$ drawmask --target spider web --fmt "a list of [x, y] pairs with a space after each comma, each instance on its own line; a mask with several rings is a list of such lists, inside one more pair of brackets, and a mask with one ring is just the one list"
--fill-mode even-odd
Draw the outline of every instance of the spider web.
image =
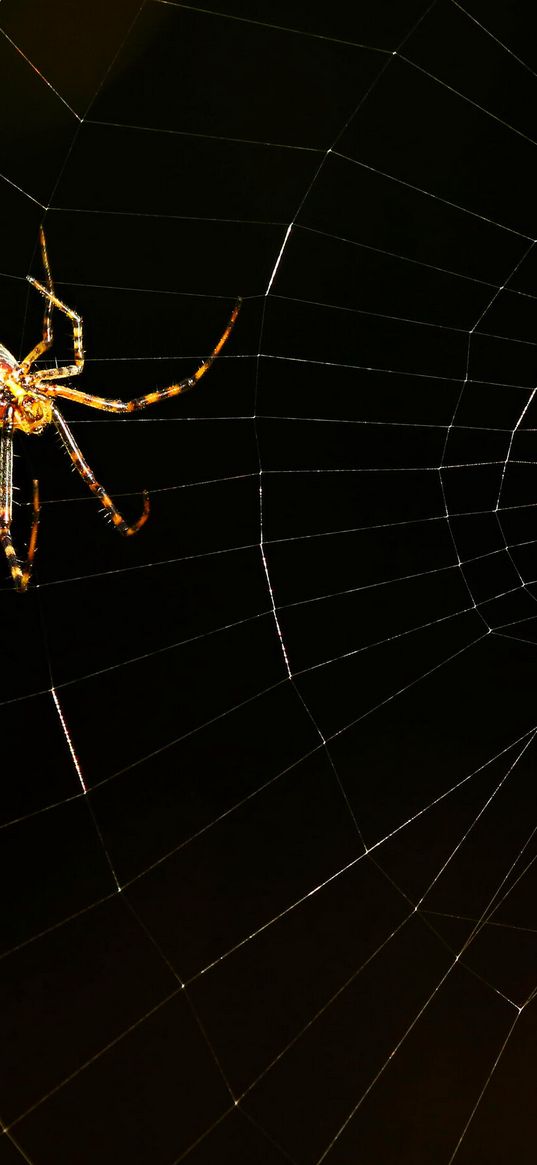
[[[38, 271], [37, 228], [44, 221], [57, 291], [85, 320], [85, 390], [129, 398], [187, 375], [213, 347], [238, 293], [245, 300], [233, 337], [196, 392], [125, 420], [64, 403], [63, 411], [93, 469], [129, 518], [144, 488], [152, 495], [152, 519], [136, 539], [116, 540], [50, 436], [17, 443], [17, 538], [27, 533], [29, 482], [39, 476], [44, 508], [34, 587], [23, 599], [1, 584], [4, 660], [0, 711], [4, 740], [1, 848], [7, 892], [1, 965], [5, 1005], [1, 1161], [38, 1165], [126, 1161], [164, 1165], [255, 1161], [262, 1165], [533, 1161], [534, 998], [537, 981], [534, 652], [537, 633], [535, 503], [535, 69], [524, 13], [498, 4], [441, 0], [304, 13], [287, 5], [124, 3], [108, 7], [1, 3], [3, 76], [9, 78], [8, 162], [4, 178], [3, 343], [20, 358], [37, 341], [41, 310], [24, 277]], [[70, 332], [55, 315], [55, 360], [69, 358]]]

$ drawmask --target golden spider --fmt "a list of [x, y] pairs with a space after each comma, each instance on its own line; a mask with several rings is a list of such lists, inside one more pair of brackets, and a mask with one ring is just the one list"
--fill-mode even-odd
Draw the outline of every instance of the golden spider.
[[[153, 391], [126, 402], [97, 396], [66, 386], [60, 386], [55, 382], [80, 374], [84, 365], [81, 317], [56, 297], [51, 275], [44, 232], [40, 227], [40, 243], [46, 286], [29, 276], [28, 280], [47, 301], [43, 320], [42, 339], [19, 364], [4, 346], [0, 345], [0, 541], [7, 558], [15, 588], [21, 593], [27, 590], [37, 546], [40, 505], [38, 480], [33, 481], [33, 506], [32, 523], [26, 558], [22, 561], [16, 553], [11, 534], [13, 479], [13, 436], [17, 429], [27, 434], [41, 434], [48, 424], [54, 425], [75, 467], [92, 492], [99, 498], [117, 530], [124, 536], [135, 535], [147, 520], [150, 508], [148, 494], [144, 491], [143, 511], [137, 521], [129, 526], [103, 487], [99, 484], [77, 445], [69, 428], [52, 398], [60, 397], [112, 413], [130, 413], [144, 408], [161, 400], [192, 389], [213, 363], [229, 336], [240, 309], [241, 299], [237, 300], [226, 328], [212, 352], [192, 376], [166, 388]], [[53, 307], [65, 314], [71, 322], [73, 330], [74, 365], [30, 371], [31, 367], [53, 344], [52, 317]]]

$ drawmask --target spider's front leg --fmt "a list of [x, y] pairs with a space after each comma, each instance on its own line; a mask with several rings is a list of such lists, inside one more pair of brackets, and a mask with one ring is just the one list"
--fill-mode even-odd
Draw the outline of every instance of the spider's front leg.
[[11, 532], [13, 481], [13, 406], [7, 406], [0, 433], [0, 543], [5, 553], [15, 587], [20, 592], [26, 592], [31, 577], [33, 561], [36, 553], [40, 511], [39, 491], [37, 479], [33, 481], [32, 524], [26, 559], [22, 563], [17, 555], [13, 542]]
[[137, 521], [129, 525], [121, 514], [104, 488], [97, 480], [76, 442], [70, 429], [66, 423], [57, 407], [53, 405], [52, 410], [53, 420], [63, 444], [67, 451], [74, 466], [89, 488], [101, 501], [105, 509], [109, 513], [115, 529], [124, 536], [130, 536], [136, 534], [147, 521], [150, 510], [150, 504], [148, 495], [144, 490], [143, 497], [143, 511]]
[[[81, 316], [65, 304], [55, 295], [50, 278], [47, 259], [46, 269], [49, 286], [45, 287], [32, 277], [27, 275], [27, 281], [42, 294], [47, 301], [47, 310], [45, 316], [45, 320], [49, 319], [54, 306], [70, 320], [73, 330], [74, 364], [57, 368], [47, 369], [39, 372], [39, 382], [62, 379], [78, 375], [84, 366], [83, 336]], [[25, 367], [31, 358], [35, 359], [36, 348], [24, 362]], [[44, 263], [46, 254], [45, 250], [44, 255]]]
[[[20, 363], [19, 371], [26, 375], [30, 368], [51, 346], [53, 341], [52, 320], [52, 305], [49, 298], [46, 306], [43, 320], [42, 339], [28, 354]], [[42, 225], [39, 232], [42, 260], [49, 295], [54, 295], [54, 287], [49, 262], [44, 231]]]
[[[184, 393], [193, 389], [205, 373], [210, 369], [230, 335], [239, 313], [242, 301], [238, 299], [233, 309], [226, 328], [210, 354], [192, 375], [177, 383], [162, 389], [158, 389], [127, 401], [109, 399], [84, 392], [69, 386], [46, 385], [47, 395], [68, 399], [93, 408], [113, 413], [129, 413], [141, 410], [162, 400]], [[40, 380], [58, 378], [58, 371], [50, 370], [40, 376]], [[61, 369], [60, 373], [64, 374], [65, 370]]]

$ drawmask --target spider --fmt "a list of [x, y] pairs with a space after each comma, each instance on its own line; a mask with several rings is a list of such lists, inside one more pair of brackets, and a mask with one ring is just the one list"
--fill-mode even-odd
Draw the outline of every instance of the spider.
[[[27, 280], [46, 300], [41, 339], [20, 363], [0, 343], [0, 541], [6, 556], [15, 588], [19, 592], [26, 592], [30, 580], [37, 544], [40, 510], [39, 483], [33, 480], [32, 521], [26, 557], [23, 561], [16, 553], [11, 533], [13, 481], [13, 438], [16, 430], [35, 435], [41, 434], [48, 425], [54, 425], [73, 465], [91, 490], [99, 499], [117, 531], [124, 536], [135, 535], [148, 519], [150, 507], [148, 494], [144, 490], [142, 515], [132, 524], [128, 524], [104, 488], [95, 478], [54, 400], [57, 396], [112, 413], [130, 413], [192, 389], [211, 366], [228, 338], [240, 310], [241, 300], [237, 300], [226, 328], [210, 355], [191, 376], [175, 384], [127, 401], [107, 399], [55, 382], [81, 374], [84, 366], [81, 317], [56, 296], [51, 274], [44, 231], [41, 226], [39, 233], [40, 245], [46, 287], [29, 275]], [[67, 366], [30, 371], [53, 343], [52, 314], [54, 307], [71, 321], [73, 332], [74, 363]]]

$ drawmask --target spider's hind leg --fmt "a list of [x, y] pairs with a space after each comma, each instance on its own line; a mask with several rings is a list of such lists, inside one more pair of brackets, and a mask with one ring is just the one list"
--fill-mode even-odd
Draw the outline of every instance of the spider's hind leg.
[[33, 479], [32, 506], [32, 523], [26, 559], [23, 570], [23, 589], [26, 589], [31, 576], [34, 558], [37, 548], [38, 534], [41, 508], [40, 503], [39, 486], [38, 479]]
[[76, 442], [71, 431], [57, 408], [53, 406], [53, 420], [62, 442], [68, 453], [74, 467], [86, 483], [93, 494], [100, 499], [106, 512], [110, 517], [115, 529], [124, 536], [130, 536], [136, 534], [148, 519], [150, 510], [150, 502], [147, 492], [143, 491], [143, 510], [139, 518], [133, 524], [128, 524], [104, 488], [97, 480]]
[[22, 563], [16, 554], [11, 536], [10, 526], [5, 525], [0, 518], [0, 540], [6, 555], [16, 589], [22, 593], [26, 592], [31, 578], [34, 558], [37, 548], [38, 533], [40, 516], [40, 505], [38, 481], [34, 479], [33, 484], [32, 513], [32, 523], [26, 558]]
[[13, 484], [12, 480], [13, 464], [13, 441], [12, 408], [7, 408], [0, 434], [0, 543], [5, 553], [15, 587], [20, 592], [26, 592], [31, 577], [33, 562], [36, 553], [40, 511], [39, 491], [37, 479], [33, 481], [32, 524], [26, 559], [22, 562], [16, 553], [11, 532], [12, 502]]

